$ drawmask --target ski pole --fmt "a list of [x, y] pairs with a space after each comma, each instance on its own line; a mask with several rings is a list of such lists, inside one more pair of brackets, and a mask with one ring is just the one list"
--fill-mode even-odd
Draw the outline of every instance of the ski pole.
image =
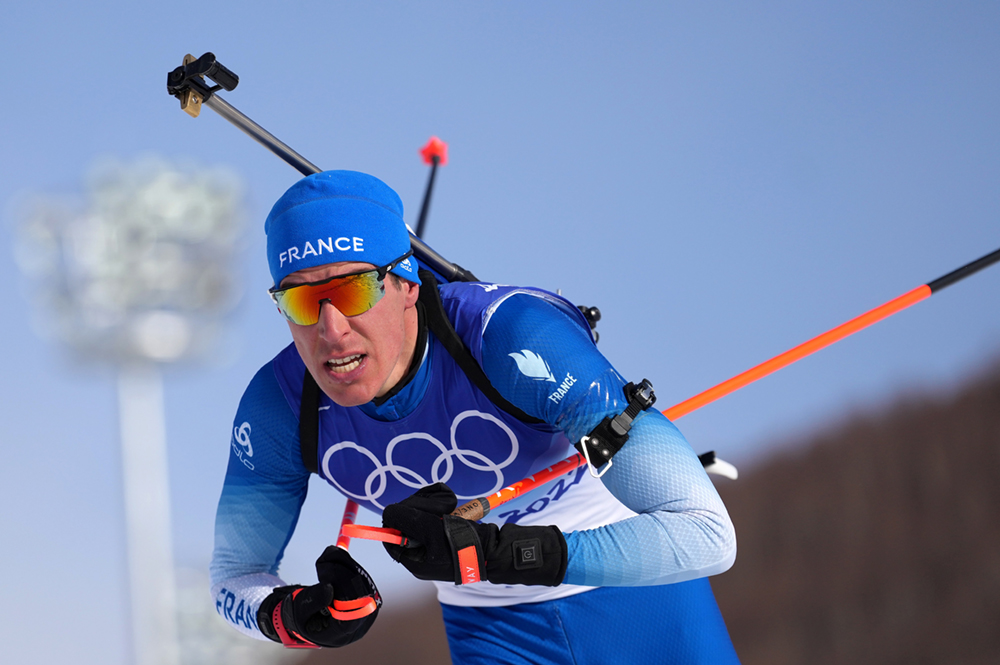
[[[221, 90], [232, 91], [238, 85], [239, 77], [219, 63], [213, 53], [209, 52], [196, 59], [190, 54], [186, 55], [181, 66], [168, 73], [167, 84], [168, 93], [179, 99], [183, 110], [193, 117], [197, 117], [203, 104], [212, 109], [305, 176], [321, 172], [320, 168], [305, 158], [227, 102], [216, 93]], [[472, 273], [444, 258], [415, 235], [410, 233], [411, 245], [417, 259], [449, 281], [480, 281]], [[217, 84], [210, 87], [205, 81], [206, 76]]]
[[447, 144], [435, 136], [431, 136], [427, 144], [419, 151], [425, 163], [431, 165], [431, 169], [416, 228], [416, 234], [419, 238], [423, 238], [426, 220], [438, 165], [443, 166], [447, 164]]
[[[999, 249], [935, 280], [914, 289], [820, 335], [711, 388], [661, 412], [670, 419], [674, 420], [723, 397], [753, 382], [931, 296], [935, 293], [999, 261], [1000, 253]], [[451, 514], [475, 521], [481, 519], [498, 506], [537, 488], [564, 474], [571, 472], [587, 462], [582, 454], [576, 453], [566, 459], [510, 485], [487, 497], [480, 497], [458, 507]], [[381, 539], [402, 537], [399, 531], [381, 528], [377, 534], [363, 535], [359, 533], [355, 537]]]
[[[674, 420], [739, 389], [784, 367], [929, 297], [935, 293], [995, 263], [1000, 260], [1000, 248], [960, 268], [904, 294], [781, 354], [662, 412], [669, 419]], [[474, 520], [482, 519], [492, 509], [540, 486], [559, 476], [570, 472], [585, 463], [583, 455], [577, 453], [567, 459], [500, 490], [494, 494], [471, 501], [457, 508], [452, 514]]]
[[354, 525], [358, 514], [359, 506], [354, 500], [348, 499], [345, 506], [340, 530], [336, 546], [348, 552], [351, 538], [345, 530], [345, 528]]
[[[333, 606], [327, 608], [333, 618], [344, 621], [362, 618], [374, 612], [378, 607], [376, 601], [370, 596], [365, 596], [360, 598], [348, 600], [342, 600], [334, 599]], [[345, 530], [354, 525], [360, 506], [354, 501], [348, 498], [342, 520], [340, 533], [335, 545], [345, 551], [348, 551], [351, 538]]]
[[931, 296], [935, 293], [995, 263], [1000, 260], [1000, 248], [933, 281], [918, 287], [787, 351], [664, 411], [664, 415], [673, 420], [691, 412], [832, 344]]

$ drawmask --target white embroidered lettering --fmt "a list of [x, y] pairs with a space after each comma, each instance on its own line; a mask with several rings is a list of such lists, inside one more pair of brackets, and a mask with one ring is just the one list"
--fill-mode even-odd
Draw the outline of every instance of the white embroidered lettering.
[[[350, 239], [345, 237], [340, 237], [336, 239], [335, 244], [336, 249], [342, 251], [349, 251], [351, 248]], [[341, 246], [342, 241], [346, 243], [346, 246]]]
[[355, 237], [353, 239], [353, 248], [355, 252], [363, 252], [363, 242], [364, 242], [363, 238]]
[[334, 250], [332, 237], [327, 237], [326, 242], [321, 238], [318, 239], [319, 254], [323, 254], [324, 249], [329, 253], [333, 253]]
[[558, 403], [568, 392], [571, 387], [576, 383], [576, 379], [569, 373], [567, 373], [566, 377], [557, 390], [548, 396], [548, 398], [555, 403]]
[[304, 246], [302, 257], [303, 259], [310, 254], [314, 255], [314, 256], [318, 254], [311, 244], [311, 243], [307, 241]]

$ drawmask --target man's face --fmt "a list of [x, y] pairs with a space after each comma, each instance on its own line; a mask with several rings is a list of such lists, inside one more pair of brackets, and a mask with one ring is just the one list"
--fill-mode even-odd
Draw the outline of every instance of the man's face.
[[[348, 318], [328, 302], [322, 304], [318, 323], [308, 326], [288, 323], [296, 347], [306, 366], [324, 392], [337, 404], [343, 406], [360, 405], [386, 393], [404, 376], [412, 360], [417, 334], [417, 318], [415, 306], [420, 287], [403, 279], [398, 287], [392, 277], [387, 276], [384, 283], [385, 295], [369, 311]], [[299, 284], [324, 280], [334, 276], [374, 269], [370, 263], [346, 262], [308, 268], [289, 275], [280, 284], [285, 288]]]

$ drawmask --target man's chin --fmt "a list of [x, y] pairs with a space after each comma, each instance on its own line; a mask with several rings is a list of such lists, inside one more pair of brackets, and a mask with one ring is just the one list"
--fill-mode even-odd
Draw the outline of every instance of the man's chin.
[[325, 394], [337, 405], [343, 407], [349, 407], [358, 406], [372, 401], [375, 397], [375, 391], [366, 391], [360, 386], [351, 386], [346, 390], [341, 386], [332, 387], [328, 386], [323, 388]]
[[367, 386], [366, 382], [360, 381], [344, 382], [336, 380], [327, 373], [319, 383], [321, 390], [336, 404], [343, 407], [357, 406], [371, 401], [375, 398], [377, 389]]

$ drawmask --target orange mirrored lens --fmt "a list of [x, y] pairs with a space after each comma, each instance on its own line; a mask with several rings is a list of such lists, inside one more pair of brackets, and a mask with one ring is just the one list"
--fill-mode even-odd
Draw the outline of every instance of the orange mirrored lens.
[[359, 274], [334, 278], [324, 283], [299, 285], [273, 293], [273, 298], [279, 309], [290, 321], [299, 325], [312, 325], [318, 322], [321, 304], [327, 301], [348, 317], [359, 315], [371, 309], [384, 295], [384, 283], [379, 280], [377, 270]]

